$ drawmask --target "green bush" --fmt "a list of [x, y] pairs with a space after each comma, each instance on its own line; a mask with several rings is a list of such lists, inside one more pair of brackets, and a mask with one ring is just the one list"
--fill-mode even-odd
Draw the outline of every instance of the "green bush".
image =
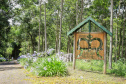
[[121, 59], [116, 62], [113, 62], [112, 66], [112, 70], [110, 70], [111, 75], [112, 74], [115, 74], [117, 76], [126, 76], [126, 64], [124, 59]]
[[7, 61], [4, 59], [0, 59], [0, 63], [1, 62]]
[[[102, 71], [103, 69], [103, 60], [93, 60], [87, 61], [82, 59], [78, 59], [76, 62], [76, 67], [81, 70], [85, 70], [96, 71]], [[69, 65], [70, 65], [70, 64], [69, 63]]]
[[0, 56], [0, 62], [3, 62], [7, 60], [4, 58], [5, 57]]
[[52, 58], [40, 58], [35, 62], [33, 64], [33, 66], [32, 66], [30, 71], [34, 73], [39, 76], [47, 76], [45, 77], [50, 76], [66, 76], [68, 74], [67, 69], [65, 63], [63, 63], [63, 62], [59, 60], [54, 57], [50, 57]]
[[22, 66], [26, 67], [31, 66], [33, 62], [32, 63], [32, 59], [25, 58], [21, 58], [19, 61]]
[[26, 65], [24, 64], [29, 60], [27, 58], [21, 58], [19, 61], [22, 66]]
[[[102, 72], [103, 70], [103, 64], [104, 64], [103, 60], [94, 60], [86, 61], [82, 59], [77, 59], [76, 62], [76, 68], [82, 70], [94, 71], [98, 71]], [[112, 62], [112, 67], [111, 71], [108, 67], [108, 61], [107, 64], [107, 73], [116, 75], [117, 76], [126, 76], [126, 63], [125, 59], [121, 59], [116, 62]], [[72, 66], [72, 62], [70, 62], [69, 61], [68, 66]]]

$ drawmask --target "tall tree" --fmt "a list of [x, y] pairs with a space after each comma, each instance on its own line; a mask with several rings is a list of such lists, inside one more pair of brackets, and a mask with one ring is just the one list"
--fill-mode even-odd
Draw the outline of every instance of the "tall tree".
[[46, 3], [48, 3], [48, 0], [43, 0], [44, 4], [44, 9], [45, 21], [45, 25], [44, 23], [45, 29], [45, 52], [47, 52], [47, 40], [46, 27]]
[[[125, 27], [126, 23], [125, 25], [126, 22], [126, 7], [125, 8], [125, 12], [124, 23], [124, 29], [126, 26]], [[126, 59], [126, 45], [125, 47], [125, 54], [124, 55]], [[126, 1], [123, 3], [125, 3], [125, 7], [126, 5]], [[125, 46], [126, 44], [126, 39], [125, 41]]]
[[76, 25], [78, 25], [78, 0], [76, 2]]
[[[109, 59], [109, 69], [112, 69], [112, 45], [113, 39], [114, 38], [110, 37], [110, 46]], [[111, 0], [111, 5], [110, 9], [111, 7], [111, 11], [110, 24], [110, 32], [113, 33], [113, 0]]]
[[41, 22], [41, 0], [39, 0], [40, 7], [40, 11], [39, 18], [40, 19], [39, 22], [39, 36], [38, 49], [38, 53], [40, 50], [40, 34]]
[[81, 11], [80, 18], [80, 22], [82, 22], [83, 16], [82, 18], [83, 14], [83, 6], [84, 8], [83, 4], [84, 4], [83, 0], [81, 0]]
[[61, 37], [62, 25], [62, 20], [63, 8], [63, 0], [61, 0], [61, 10], [60, 21], [60, 25], [59, 38], [59, 48], [58, 52], [60, 53], [61, 45]]
[[[124, 13], [124, 18], [123, 29], [122, 42], [122, 53], [121, 57], [123, 57], [124, 53], [123, 55], [124, 51], [123, 53], [124, 46], [124, 42], [125, 30], [125, 17], [126, 17]], [[126, 6], [125, 8], [126, 4], [124, 2], [124, 8], [126, 13]]]

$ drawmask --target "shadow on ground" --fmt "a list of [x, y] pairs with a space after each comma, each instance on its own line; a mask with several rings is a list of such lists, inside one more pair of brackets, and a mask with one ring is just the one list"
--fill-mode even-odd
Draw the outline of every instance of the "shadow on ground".
[[22, 69], [23, 67], [19, 65], [17, 61], [13, 61], [9, 62], [1, 62], [0, 65], [0, 71], [3, 71], [16, 69]]

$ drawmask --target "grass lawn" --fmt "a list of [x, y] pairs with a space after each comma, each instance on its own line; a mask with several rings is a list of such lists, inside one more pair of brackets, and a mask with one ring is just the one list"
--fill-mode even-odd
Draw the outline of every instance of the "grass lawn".
[[38, 77], [31, 75], [33, 74], [28, 73], [30, 74], [26, 74], [32, 78], [30, 81], [34, 83], [32, 84], [126, 84], [126, 78], [111, 76], [113, 75], [107, 75], [97, 72], [84, 71], [76, 69], [74, 71], [70, 65], [69, 67], [67, 67], [69, 72], [69, 76], [63, 77]]

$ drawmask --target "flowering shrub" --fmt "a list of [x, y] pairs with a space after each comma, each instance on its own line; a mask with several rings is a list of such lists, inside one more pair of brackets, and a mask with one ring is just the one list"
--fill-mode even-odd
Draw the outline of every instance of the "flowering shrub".
[[37, 59], [37, 61], [33, 63], [32, 64], [31, 69], [30, 67], [30, 72], [34, 73], [35, 75], [42, 76], [47, 76], [45, 77], [50, 76], [66, 76], [68, 74], [67, 70], [66, 65], [67, 64], [63, 63], [64, 62], [54, 57], [49, 58], [45, 57], [47, 58], [41, 58]]
[[54, 57], [50, 58], [46, 58], [44, 59], [40, 58], [39, 61], [35, 62], [33, 65], [36, 71], [35, 73], [40, 76], [64, 76], [68, 74], [67, 71], [66, 64], [61, 61], [58, 59]]
[[28, 55], [22, 55], [17, 58], [17, 60], [21, 59], [22, 58], [35, 59], [35, 60], [39, 57], [43, 57], [53, 55], [54, 54], [54, 50], [56, 49], [50, 48], [52, 49], [48, 49], [47, 52], [41, 52], [39, 53], [35, 51], [34, 52], [32, 55], [29, 53], [26, 54]]
[[50, 56], [50, 55], [54, 54], [55, 49], [52, 48], [47, 50], [47, 55]]
[[[24, 69], [27, 69], [31, 72], [39, 76], [64, 76], [68, 74], [67, 70], [66, 65], [61, 59], [54, 57], [53, 58], [51, 55], [54, 53], [54, 49], [50, 49], [47, 51], [47, 55], [48, 55], [47, 57], [43, 57], [44, 52], [40, 53], [38, 53], [35, 51], [33, 55], [32, 53], [32, 55], [28, 53], [29, 54], [20, 56], [19, 63], [20, 61], [20, 64], [24, 66]], [[50, 56], [51, 56], [50, 58], [49, 56]]]
[[3, 62], [7, 60], [3, 57], [0, 57], [0, 62]]

